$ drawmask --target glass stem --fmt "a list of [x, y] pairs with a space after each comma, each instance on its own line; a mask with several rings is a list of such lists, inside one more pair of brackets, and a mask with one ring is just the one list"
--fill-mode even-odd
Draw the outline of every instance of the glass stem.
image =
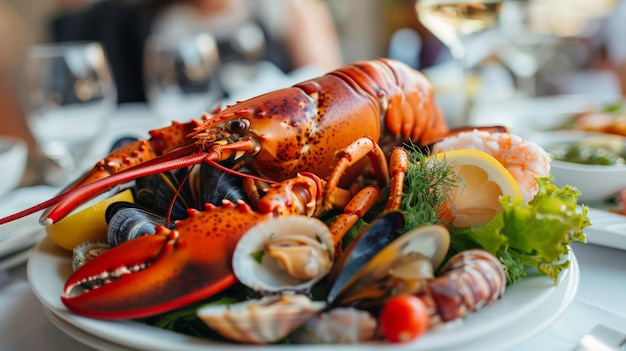
[[475, 100], [475, 90], [474, 84], [470, 78], [472, 72], [465, 61], [466, 56], [465, 53], [465, 47], [460, 43], [456, 45], [451, 46], [451, 53], [460, 69], [461, 75], [460, 79], [461, 85], [461, 89], [463, 96], [463, 103], [457, 120], [460, 127], [469, 125], [471, 112], [474, 106]]
[[536, 79], [535, 75], [521, 76], [518, 75], [516, 78], [517, 80], [517, 86], [519, 90], [523, 92], [529, 97], [535, 97], [537, 93], [537, 86]]

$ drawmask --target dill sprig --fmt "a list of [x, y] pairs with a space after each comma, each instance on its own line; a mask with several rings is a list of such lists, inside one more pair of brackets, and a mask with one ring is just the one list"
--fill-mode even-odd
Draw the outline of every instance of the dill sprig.
[[408, 154], [409, 163], [404, 184], [404, 193], [400, 208], [405, 211], [405, 216], [406, 220], [405, 231], [424, 225], [439, 223], [438, 215], [446, 201], [446, 191], [454, 184], [455, 180], [451, 166], [445, 160], [441, 161], [427, 161], [428, 155], [416, 146], [411, 144], [405, 147]]

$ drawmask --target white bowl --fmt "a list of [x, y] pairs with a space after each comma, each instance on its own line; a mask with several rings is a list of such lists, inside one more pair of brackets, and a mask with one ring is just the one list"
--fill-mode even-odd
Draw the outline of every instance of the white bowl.
[[22, 180], [26, 169], [28, 156], [28, 148], [26, 143], [22, 140], [14, 137], [6, 136], [0, 136], [0, 169], [2, 173], [2, 177], [0, 179], [0, 196], [16, 188]]
[[[557, 186], [561, 187], [567, 184], [577, 188], [583, 193], [579, 198], [579, 202], [583, 203], [598, 202], [608, 199], [616, 194], [621, 190], [626, 188], [626, 165], [593, 165], [570, 162], [553, 159], [551, 163], [551, 173], [554, 177], [554, 182]], [[556, 132], [545, 133], [540, 139], [534, 139], [540, 145], [549, 153], [559, 144], [574, 144], [583, 141], [596, 138], [618, 138], [624, 148], [626, 148], [626, 138], [607, 134], [576, 131], [560, 131]]]

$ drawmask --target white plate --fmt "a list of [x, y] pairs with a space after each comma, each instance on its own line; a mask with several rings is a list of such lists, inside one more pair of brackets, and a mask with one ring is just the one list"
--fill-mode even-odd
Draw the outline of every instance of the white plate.
[[[466, 349], [474, 346], [478, 349], [484, 348], [488, 343], [490, 350], [496, 345], [510, 345], [514, 342], [519, 342], [546, 327], [559, 316], [572, 300], [578, 287], [579, 271], [574, 255], [571, 253], [572, 264], [570, 269], [563, 274], [558, 285], [554, 285], [552, 281], [543, 276], [528, 277], [507, 289], [505, 297], [475, 313], [468, 315], [463, 323], [452, 330], [428, 333], [414, 343], [398, 345], [396, 350], [408, 350], [418, 348], [422, 350], [440, 350], [445, 348], [462, 346]], [[61, 302], [60, 297], [65, 280], [71, 274], [71, 260], [68, 253], [59, 248], [46, 237], [35, 248], [30, 257], [27, 271], [30, 284], [36, 296], [54, 315], [83, 331], [128, 347], [144, 350], [186, 350], [190, 351], [227, 349], [232, 350], [251, 350], [251, 346], [219, 343], [164, 330], [131, 321], [107, 321], [88, 318], [70, 313]], [[381, 342], [355, 345], [288, 345], [293, 349], [316, 351], [327, 349], [338, 350], [378, 350], [381, 346]], [[255, 350], [276, 349], [276, 345], [264, 347], [254, 347]], [[528, 320], [520, 324], [519, 319]], [[498, 339], [498, 343], [494, 343], [494, 337]]]
[[131, 351], [131, 349], [98, 337], [83, 331], [80, 329], [75, 327], [57, 316], [45, 306], [42, 306], [45, 314], [52, 323], [58, 328], [65, 333], [81, 343], [98, 350], [107, 351]]
[[[42, 229], [38, 222], [40, 213], [35, 213], [15, 221], [0, 225], [0, 260], [17, 252], [33, 246], [44, 237]], [[35, 187], [19, 188], [0, 197], [0, 217], [4, 217], [49, 199], [55, 195], [58, 189], [46, 186], [37, 186]]]
[[588, 215], [592, 225], [584, 229], [584, 231], [587, 236], [588, 243], [615, 248], [623, 250], [626, 250], [626, 216], [620, 215], [595, 207], [590, 207]]

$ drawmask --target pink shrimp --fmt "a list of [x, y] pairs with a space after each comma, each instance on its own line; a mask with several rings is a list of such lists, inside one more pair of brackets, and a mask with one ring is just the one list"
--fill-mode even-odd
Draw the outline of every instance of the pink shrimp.
[[526, 203], [532, 200], [539, 190], [536, 178], [548, 176], [550, 172], [550, 156], [542, 147], [515, 134], [498, 132], [494, 133], [474, 129], [445, 139], [434, 145], [432, 152], [434, 154], [457, 149], [475, 149], [487, 152], [496, 158], [512, 175], [519, 185], [521, 192]]

